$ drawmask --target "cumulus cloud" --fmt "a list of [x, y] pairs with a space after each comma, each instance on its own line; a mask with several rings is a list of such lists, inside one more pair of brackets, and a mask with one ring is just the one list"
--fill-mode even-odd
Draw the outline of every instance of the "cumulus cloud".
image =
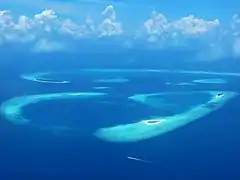
[[[116, 11], [114, 5], [109, 5], [101, 12], [102, 20], [99, 24], [91, 17], [87, 15], [86, 20], [80, 23], [68, 18], [63, 18], [52, 9], [46, 9], [39, 13], [32, 16], [21, 15], [16, 18], [10, 11], [6, 10], [0, 11], [0, 45], [5, 42], [16, 43], [33, 43], [34, 50], [38, 52], [46, 52], [62, 50], [66, 48], [65, 39], [70, 37], [70, 40], [80, 40], [84, 38], [98, 39], [100, 37], [113, 37], [117, 36], [125, 38], [122, 23], [118, 20]], [[196, 55], [201, 58], [210, 57], [216, 59], [230, 53], [230, 52], [236, 56], [240, 56], [240, 17], [237, 13], [232, 16], [232, 20], [229, 27], [224, 27], [218, 19], [207, 20], [190, 15], [179, 19], [170, 21], [165, 15], [156, 11], [152, 11], [150, 16], [143, 24], [141, 28], [137, 27], [136, 26], [137, 32], [127, 39], [123, 39], [122, 43], [124, 47], [133, 48], [137, 41], [143, 41], [139, 44], [144, 45], [145, 40], [147, 40], [149, 45], [159, 48], [172, 46], [177, 47], [192, 47], [198, 44], [202, 51]]]
[[220, 23], [218, 19], [212, 20], [209, 21], [197, 18], [192, 15], [189, 15], [189, 16], [181, 18], [181, 19], [171, 23], [170, 26], [174, 31], [177, 31], [183, 34], [184, 35], [202, 35], [209, 32], [210, 31], [216, 27], [217, 27], [221, 24]]
[[[59, 43], [59, 39], [64, 39], [61, 37], [68, 37], [78, 39], [89, 37], [93, 37], [114, 36], [121, 35], [123, 32], [121, 23], [116, 21], [116, 13], [114, 7], [110, 5], [102, 12], [103, 20], [100, 24], [96, 24], [93, 19], [88, 15], [84, 22], [80, 24], [73, 21], [74, 20], [59, 17], [56, 12], [51, 9], [46, 9], [39, 13], [29, 17], [22, 15], [15, 19], [10, 11], [0, 11], [0, 44], [6, 42], [13, 42], [11, 43], [22, 42], [23, 43], [30, 42], [35, 44], [34, 49], [35, 52], [41, 52], [58, 51], [64, 49], [63, 43]], [[53, 41], [53, 37], [57, 39]]]
[[218, 19], [212, 20], [213, 21], [208, 21], [201, 19], [194, 17], [196, 16], [190, 15], [177, 20], [169, 22], [166, 17], [162, 14], [155, 11], [152, 11], [151, 16], [149, 19], [144, 22], [144, 29], [147, 35], [150, 42], [163, 41], [173, 42], [177, 39], [198, 37], [204, 35], [208, 33], [212, 30], [220, 25], [220, 23]]
[[215, 60], [220, 58], [227, 57], [240, 56], [240, 16], [236, 14], [232, 16], [232, 21], [228, 27], [221, 24], [219, 19], [207, 20], [190, 15], [176, 20], [170, 21], [162, 14], [152, 10], [150, 17], [143, 24], [143, 30], [145, 37], [149, 43], [155, 43], [154, 47], [166, 48], [170, 46], [179, 47], [189, 47], [194, 49], [198, 51], [196, 54], [196, 59]]
[[81, 26], [77, 24], [70, 19], [66, 19], [62, 21], [58, 29], [58, 31], [60, 34], [69, 35], [73, 37], [82, 37], [84, 35], [84, 31], [81, 27]]
[[14, 19], [10, 11], [0, 11], [0, 42], [5, 42], [3, 41], [12, 42], [30, 42], [37, 41], [42, 38], [45, 38], [49, 36], [53, 36], [60, 35], [69, 36], [75, 38], [79, 38], [91, 36], [99, 37], [106, 36], [112, 36], [121, 35], [123, 32], [121, 23], [116, 21], [116, 13], [114, 7], [110, 4], [102, 13], [104, 19], [98, 26], [93, 19], [88, 16], [83, 23], [79, 24], [70, 19], [64, 19], [60, 17], [51, 9], [45, 9], [40, 13], [36, 14], [32, 17], [28, 17], [23, 15], [20, 16], [16, 19]]
[[117, 19], [116, 18], [116, 13], [114, 7], [111, 5], [109, 5], [109, 7], [108, 5], [102, 13], [102, 15], [107, 16], [105, 17], [113, 20]]
[[152, 11], [151, 16], [144, 24], [145, 27], [148, 34], [155, 34], [160, 35], [165, 32], [168, 28], [168, 22], [166, 18], [163, 14], [159, 13], [155, 12], [157, 11]]
[[121, 35], [123, 32], [122, 25], [121, 23], [116, 21], [116, 13], [114, 7], [112, 5], [108, 5], [102, 13], [103, 16], [105, 17], [102, 23], [100, 24], [99, 29], [100, 33], [100, 37], [105, 36], [110, 36]]
[[150, 42], [161, 41], [159, 40], [163, 41], [167, 38], [168, 34], [169, 24], [166, 18], [163, 14], [159, 13], [155, 12], [157, 11], [152, 11], [151, 16], [144, 24], [144, 27], [146, 32], [148, 36], [148, 41]]

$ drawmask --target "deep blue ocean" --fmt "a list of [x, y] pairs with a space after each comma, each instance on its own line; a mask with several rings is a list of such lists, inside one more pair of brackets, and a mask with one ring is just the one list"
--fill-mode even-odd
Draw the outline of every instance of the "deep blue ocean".
[[[9, 122], [1, 116], [0, 123], [0, 180], [24, 180], [29, 179], [38, 180], [42, 179], [91, 180], [101, 179], [110, 180], [130, 179], [157, 180], [196, 180], [201, 179], [240, 180], [240, 130], [240, 96], [229, 101], [220, 109], [181, 128], [157, 137], [142, 141], [131, 143], [120, 143], [106, 142], [91, 135], [97, 128], [127, 123], [155, 114], [155, 110], [145, 108], [139, 104], [128, 101], [126, 97], [139, 93], [149, 93], [179, 91], [219, 90], [240, 92], [240, 77], [224, 76], [227, 84], [202, 84], [198, 86], [167, 86], [166, 82], [184, 82], [195, 79], [214, 78], [219, 78], [219, 76], [209, 75], [173, 74], [150, 74], [142, 73], [131, 75], [122, 73], [108, 76], [129, 78], [129, 82], [119, 83], [98, 83], [99, 86], [112, 86], [107, 89], [93, 89], [96, 84], [91, 80], [105, 78], [98, 74], [86, 75], [59, 75], [55, 78], [73, 81], [69, 84], [51, 84], [41, 83], [20, 79], [21, 74], [41, 72], [73, 72], [79, 69], [84, 68], [151, 69], [186, 70], [197, 70], [221, 72], [240, 72], [239, 63], [229, 59], [225, 59], [218, 62], [205, 62], [183, 61], [187, 55], [177, 52], [169, 52], [163, 53], [132, 50], [127, 52], [97, 53], [80, 53], [76, 54], [70, 53], [35, 54], [19, 53], [14, 54], [2, 53], [0, 64], [0, 102], [4, 102], [12, 97], [33, 94], [88, 91], [95, 92], [107, 92], [108, 96], [104, 102], [96, 101], [61, 100], [41, 102], [26, 108], [23, 114], [34, 121], [36, 126], [49, 125], [65, 125], [77, 128], [75, 132], [57, 135], [47, 131], [42, 131], [35, 127], [22, 125], [15, 125]], [[127, 159], [127, 156], [139, 157], [154, 163], [145, 163]], [[172, 113], [170, 108], [164, 113]]]

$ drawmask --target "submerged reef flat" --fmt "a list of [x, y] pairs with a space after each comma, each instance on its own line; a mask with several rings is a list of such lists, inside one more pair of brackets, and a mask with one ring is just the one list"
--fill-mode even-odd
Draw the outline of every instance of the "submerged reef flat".
[[201, 79], [197, 80], [193, 80], [192, 82], [197, 83], [202, 83], [205, 84], [203, 83], [208, 84], [222, 84], [226, 83], [226, 80], [222, 79]]
[[94, 80], [94, 82], [99, 83], [122, 83], [127, 82], [130, 80], [123, 78], [112, 78], [110, 79], [100, 79]]
[[[21, 75], [21, 78], [32, 81], [43, 83], [67, 83], [71, 82], [67, 80], [58, 81], [50, 78], [46, 78], [46, 76], [48, 76], [52, 74], [64, 74], [85, 75], [89, 75], [93, 76], [101, 74], [110, 74], [118, 76], [127, 75], [128, 77], [131, 76], [138, 77], [139, 75], [142, 76], [142, 73], [149, 74], [169, 73], [176, 74], [187, 74], [208, 75], [229, 76], [235, 76], [239, 77], [240, 73], [219, 72], [197, 71], [174, 70], [161, 69], [80, 69], [75, 71], [69, 72], [42, 72], [30, 74], [25, 74]], [[194, 83], [225, 83], [225, 79], [202, 79], [198, 80], [194, 80], [191, 84], [191, 82], [187, 82], [177, 83], [175, 85], [185, 86], [194, 85]], [[103, 79], [95, 80], [95, 82], [121, 82], [121, 83], [129, 81], [128, 79], [122, 78], [115, 78], [113, 79]], [[168, 83], [166, 84], [170, 84], [172, 83]]]
[[93, 89], [100, 89], [98, 90], [105, 89], [109, 89], [109, 87], [105, 87], [101, 86], [103, 87], [95, 86], [97, 87], [93, 87]]
[[[166, 114], [158, 113], [160, 114], [136, 120], [134, 123], [124, 124], [108, 127], [103, 127], [97, 130], [93, 135], [105, 141], [118, 142], [134, 142], [148, 139], [174, 130], [188, 124], [217, 110], [223, 106], [228, 101], [238, 95], [237, 93], [228, 91], [219, 91], [180, 92], [167, 92], [147, 94], [136, 94], [127, 98], [133, 102], [137, 102], [154, 109], [154, 112], [167, 112]], [[169, 85], [188, 86], [207, 84], [222, 84], [226, 82], [222, 77], [229, 76], [234, 76], [239, 77], [240, 73], [217, 72], [197, 71], [173, 70], [143, 69], [80, 69], [73, 72], [67, 72], [71, 74], [89, 76], [93, 79], [95, 78], [94, 89], [105, 89], [104, 85], [95, 85], [98, 83], [119, 83], [128, 82], [128, 79], [120, 78], [108, 78], [111, 77], [140, 77], [154, 74], [158, 75], [162, 73], [169, 74], [189, 74], [204, 75], [205, 78], [208, 74], [210, 78], [204, 79], [198, 79], [191, 82], [169, 83]], [[90, 97], [96, 97], [105, 95], [105, 93], [67, 93], [62, 93], [44, 94], [23, 96], [14, 98], [4, 102], [0, 108], [1, 114], [9, 121], [16, 124], [28, 124], [32, 120], [24, 118], [22, 114], [22, 108], [28, 105], [42, 101], [47, 100]], [[24, 79], [37, 82], [46, 83], [68, 83], [71, 81], [58, 81], [47, 77], [55, 72], [42, 72], [44, 73], [39, 73], [24, 75], [20, 76]], [[197, 96], [188, 98], [173, 99], [176, 95], [183, 94], [187, 95], [193, 93]], [[200, 99], [203, 101], [185, 106], [186, 99], [190, 99], [196, 100]], [[60, 127], [49, 129], [54, 129], [57, 133], [67, 129]], [[212, 79], [212, 75], [221, 77], [218, 79]], [[201, 93], [207, 95], [200, 98], [199, 97]], [[171, 98], [161, 98], [166, 95]], [[103, 79], [95, 79], [100, 77]], [[183, 106], [185, 109], [181, 110]], [[104, 75], [107, 75], [104, 79]]]
[[32, 81], [41, 83], [56, 84], [66, 84], [71, 82], [69, 81], [63, 80], [59, 81], [52, 79], [44, 77], [51, 74], [51, 72], [39, 72], [41, 73], [27, 74], [21, 75], [22, 80], [23, 79]]
[[[152, 119], [144, 119], [139, 121], [135, 123], [120, 125], [112, 127], [101, 128], [95, 132], [96, 136], [106, 141], [117, 142], [133, 142], [147, 139], [163, 134], [190, 123], [220, 108], [229, 100], [238, 94], [233, 92], [229, 92], [207, 91], [211, 95], [209, 101], [196, 106], [185, 112], [171, 116], [161, 117], [156, 118]], [[138, 100], [144, 103], [145, 99], [144, 95], [142, 93]], [[211, 109], [211, 106], [206, 106], [207, 104], [211, 104], [214, 103], [214, 105]], [[224, 95], [220, 97], [216, 95], [220, 93]], [[150, 96], [147, 93], [146, 96]], [[135, 100], [137, 99], [135, 96]]]
[[167, 82], [166, 85], [170, 85], [181, 86], [193, 86], [197, 84], [191, 82], [187, 82], [173, 83]]
[[106, 73], [111, 74], [115, 73], [119, 74], [123, 73], [126, 74], [126, 73], [130, 74], [134, 74], [138, 75], [138, 73], [168, 73], [185, 74], [196, 74], [211, 75], [228, 76], [235, 76], [239, 77], [240, 75], [240, 73], [221, 72], [217, 72], [201, 71], [176, 70], [158, 69], [81, 69], [77, 71], [80, 73]]
[[105, 93], [87, 92], [66, 92], [64, 93], [53, 93], [45, 94], [29, 95], [16, 97], [3, 102], [0, 108], [0, 112], [5, 118], [7, 120], [15, 124], [27, 124], [31, 122], [31, 120], [24, 117], [22, 113], [22, 109], [26, 106], [28, 105], [37, 103], [41, 101], [45, 101], [61, 99], [66, 99], [85, 98], [91, 98], [105, 95]]
[[142, 103], [153, 108], [160, 110], [168, 110], [175, 111], [175, 113], [179, 113], [181, 111], [185, 111], [192, 107], [192, 106], [196, 106], [198, 104], [205, 103], [212, 96], [206, 91], [188, 91], [184, 92], [170, 92], [160, 93], [140, 94], [136, 94], [128, 98], [136, 102]]

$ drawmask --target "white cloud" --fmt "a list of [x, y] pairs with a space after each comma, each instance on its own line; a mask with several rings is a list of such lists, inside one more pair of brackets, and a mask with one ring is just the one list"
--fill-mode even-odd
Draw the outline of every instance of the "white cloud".
[[62, 21], [58, 30], [59, 33], [67, 35], [70, 35], [74, 37], [80, 37], [84, 35], [84, 33], [80, 25], [76, 24], [76, 23], [69, 19], [64, 20]]
[[112, 19], [110, 20], [115, 20], [116, 18], [116, 13], [113, 6], [111, 5], [109, 5], [109, 7], [108, 5], [102, 13], [102, 15], [103, 15], [107, 18]]
[[43, 11], [42, 12], [42, 13], [34, 15], [34, 19], [40, 23], [38, 24], [44, 24], [49, 21], [50, 22], [56, 20], [58, 17], [55, 12], [51, 9], [47, 9]]
[[[67, 47], [63, 40], [67, 38], [78, 39], [91, 37], [92, 38], [117, 36], [126, 37], [124, 34], [122, 22], [119, 22], [116, 11], [113, 5], [108, 5], [101, 14], [103, 20], [99, 23], [89, 16], [87, 16], [84, 22], [80, 23], [68, 18], [63, 18], [51, 9], [46, 9], [39, 13], [32, 16], [21, 15], [18, 17], [14, 17], [10, 11], [6, 10], [0, 11], [0, 44], [6, 42], [17, 43], [15, 42], [26, 43], [30, 42], [34, 44], [34, 50], [44, 52], [64, 50], [63, 49]], [[240, 56], [240, 17], [238, 14], [234, 14], [230, 23], [230, 26], [226, 27], [223, 26], [218, 19], [210, 20], [205, 20], [191, 15], [177, 19], [178, 20], [169, 21], [166, 16], [153, 10], [150, 17], [143, 24], [142, 28], [136, 27], [138, 33], [134, 34], [128, 39], [122, 40], [123, 46], [133, 48], [136, 41], [147, 40], [151, 46], [163, 48], [171, 46], [178, 47], [195, 46], [197, 42], [202, 51], [197, 54], [197, 57], [202, 58], [209, 57], [213, 59], [216, 59], [225, 55], [230, 52], [235, 56]]]
[[167, 34], [169, 28], [169, 24], [166, 18], [163, 14], [159, 13], [155, 12], [157, 11], [152, 11], [151, 16], [144, 24], [144, 27], [148, 36], [148, 40], [149, 42], [153, 42], [157, 41], [161, 39], [162, 41], [167, 37], [165, 37]]
[[150, 18], [146, 20], [143, 24], [143, 30], [145, 33], [145, 37], [150, 43], [154, 43], [154, 46], [160, 48], [166, 48], [170, 46], [179, 47], [187, 47], [192, 48], [199, 51], [198, 52], [195, 57], [195, 58], [203, 60], [215, 60], [220, 58], [227, 57], [240, 56], [240, 16], [236, 14], [233, 15], [231, 24], [227, 28], [225, 25], [221, 24], [219, 19], [207, 20], [202, 19], [191, 15], [173, 21], [169, 21], [163, 14], [152, 11]]
[[100, 37], [106, 36], [110, 36], [121, 35], [123, 32], [122, 25], [121, 23], [116, 21], [116, 13], [114, 7], [112, 5], [108, 5], [102, 13], [103, 16], [105, 17], [102, 23], [100, 24], [99, 29], [100, 33]]
[[[1, 38], [2, 40], [17, 41], [32, 41], [42, 36], [46, 36], [46, 34], [60, 34], [69, 35], [75, 38], [83, 37], [90, 34], [100, 36], [114, 36], [123, 34], [122, 23], [115, 20], [117, 17], [115, 9], [112, 5], [108, 5], [102, 13], [104, 18], [100, 25], [96, 25], [94, 21], [88, 16], [86, 20], [82, 25], [76, 23], [70, 19], [62, 19], [51, 9], [47, 9], [38, 14], [34, 15], [33, 18], [27, 17], [22, 15], [18, 19], [15, 23], [12, 16], [9, 11], [0, 11], [0, 26]], [[187, 17], [184, 17], [178, 20], [170, 22], [167, 19], [163, 14], [153, 11], [150, 18], [144, 23], [145, 31], [148, 37], [148, 40], [152, 42], [161, 41], [163, 42], [168, 41], [176, 42], [176, 39], [180, 39], [184, 37], [199, 36], [206, 34], [213, 29], [220, 25], [219, 20], [208, 21], [201, 19], [196, 18], [191, 15]], [[235, 20], [238, 16], [234, 16]], [[235, 23], [233, 26], [235, 29]]]
[[5, 40], [6, 36], [9, 32], [10, 31], [11, 31], [14, 26], [14, 24], [12, 18], [10, 14], [10, 11], [4, 10], [2, 11], [0, 11], [0, 38], [3, 42]]
[[176, 39], [197, 37], [204, 35], [208, 33], [220, 25], [220, 23], [218, 19], [212, 20], [213, 21], [208, 21], [201, 19], [197, 18], [192, 15], [187, 16], [175, 21], [169, 22], [166, 17], [162, 14], [155, 11], [152, 11], [151, 16], [149, 19], [144, 22], [144, 29], [147, 35], [150, 42], [163, 41], [170, 41], [174, 42]]
[[202, 35], [209, 32], [210, 31], [216, 27], [220, 25], [220, 23], [218, 19], [212, 20], [213, 21], [208, 21], [194, 17], [193, 15], [189, 15], [189, 16], [181, 18], [180, 20], [175, 21], [170, 24], [170, 26], [173, 30], [178, 31], [184, 35]]
[[85, 26], [85, 30], [86, 28], [89, 32], [93, 32], [96, 31], [95, 23], [94, 22], [91, 17], [88, 16], [85, 21], [84, 28]]
[[76, 38], [86, 37], [91, 35], [96, 37], [103, 36], [112, 36], [121, 35], [123, 32], [121, 23], [116, 21], [116, 13], [114, 7], [110, 5], [106, 7], [102, 14], [104, 17], [103, 21], [98, 25], [88, 16], [85, 21], [81, 24], [77, 23], [70, 19], [64, 19], [60, 17], [51, 9], [47, 9], [38, 14], [35, 14], [32, 18], [22, 15], [15, 21], [10, 11], [0, 11], [0, 41], [3, 42], [5, 41], [16, 42], [37, 41], [38, 39], [53, 35], [63, 35], [70, 36]]
[[145, 27], [148, 34], [156, 34], [160, 35], [165, 31], [167, 30], [168, 26], [168, 22], [166, 18], [163, 14], [159, 13], [155, 12], [157, 11], [152, 11], [150, 19], [147, 20], [144, 24]]

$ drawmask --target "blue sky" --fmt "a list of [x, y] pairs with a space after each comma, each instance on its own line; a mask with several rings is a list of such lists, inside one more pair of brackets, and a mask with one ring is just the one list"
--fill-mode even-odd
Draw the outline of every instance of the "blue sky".
[[236, 1], [229, 2], [225, 0], [219, 1], [215, 0], [209, 1], [195, 1], [185, 0], [174, 2], [167, 0], [157, 1], [151, 0], [147, 1], [127, 0], [72, 0], [68, 1], [60, 0], [38, 0], [34, 1], [24, 0], [1, 0], [0, 5], [1, 9], [0, 14], [0, 42], [3, 46], [6, 43], [13, 43], [30, 44], [34, 47], [31, 51], [41, 52], [41, 47], [43, 51], [47, 52], [55, 50], [58, 51], [67, 49], [69, 43], [89, 40], [98, 40], [104, 38], [115, 40], [122, 43], [127, 48], [132, 48], [141, 41], [147, 47], [163, 48], [174, 47], [186, 48], [193, 47], [199, 48], [199, 54], [196, 56], [204, 57], [217, 58], [223, 56], [240, 56], [240, 18], [237, 13], [237, 7], [240, 7], [240, 2]]
[[[2, 9], [11, 9], [15, 11], [27, 11], [26, 13], [36, 12], [40, 9], [47, 8], [52, 8], [60, 11], [65, 12], [72, 10], [78, 10], [77, 14], [82, 15], [86, 13], [91, 12], [95, 10], [100, 9], [107, 5], [112, 4], [120, 9], [124, 11], [123, 13], [127, 14], [131, 11], [126, 11], [123, 9], [129, 9], [126, 7], [130, 7], [132, 11], [137, 12], [144, 10], [145, 11], [154, 8], [158, 11], [163, 13], [173, 18], [177, 18], [191, 14], [194, 14], [203, 18], [218, 18], [227, 20], [231, 18], [232, 14], [239, 12], [237, 8], [240, 6], [240, 2], [235, 0], [236, 1], [229, 1], [225, 0], [219, 1], [220, 0], [204, 1], [196, 1], [184, 0], [176, 2], [165, 0], [158, 1], [154, 0], [143, 1], [141, 0], [86, 0], [35, 0], [37, 1], [23, 0], [20, 1], [16, 0], [1, 0], [0, 3]], [[144, 17], [144, 12], [140, 14]], [[77, 12], [72, 12], [74, 14]], [[71, 15], [71, 12], [68, 14]]]

